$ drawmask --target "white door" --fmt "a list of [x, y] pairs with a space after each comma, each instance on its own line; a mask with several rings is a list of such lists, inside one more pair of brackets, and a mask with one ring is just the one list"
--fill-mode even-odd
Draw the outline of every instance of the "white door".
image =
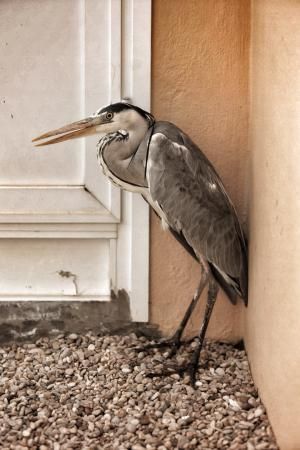
[[148, 206], [136, 195], [122, 193], [103, 176], [96, 160], [96, 138], [84, 139], [40, 149], [34, 148], [30, 140], [43, 132], [82, 118], [106, 104], [127, 98], [148, 111], [150, 106], [151, 0], [1, 0], [0, 5], [0, 130], [1, 134], [0, 175], [0, 301], [6, 302], [26, 300], [37, 301], [68, 301], [72, 300], [109, 302], [121, 290], [129, 296], [131, 320], [145, 322], [148, 318]]

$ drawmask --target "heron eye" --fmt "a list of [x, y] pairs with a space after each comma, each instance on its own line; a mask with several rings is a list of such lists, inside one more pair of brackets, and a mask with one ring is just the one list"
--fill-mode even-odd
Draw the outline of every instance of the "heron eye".
[[113, 113], [111, 112], [107, 112], [106, 115], [106, 119], [111, 120], [113, 117]]

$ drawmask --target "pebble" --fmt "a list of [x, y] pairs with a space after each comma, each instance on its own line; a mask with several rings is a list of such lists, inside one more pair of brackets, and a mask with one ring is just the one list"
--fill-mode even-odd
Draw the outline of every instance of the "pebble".
[[193, 419], [189, 416], [185, 416], [181, 418], [177, 420], [177, 422], [179, 426], [185, 426], [193, 422]]
[[255, 398], [254, 397], [250, 397], [248, 400], [249, 405], [253, 407], [255, 407], [257, 403]]
[[261, 407], [257, 407], [259, 408], [255, 409], [254, 414], [255, 417], [260, 417], [264, 412], [264, 411]]
[[25, 437], [29, 437], [31, 433], [31, 429], [27, 429], [23, 431], [22, 435]]
[[140, 417], [140, 423], [143, 425], [148, 425], [150, 422], [150, 420], [148, 416], [146, 415], [144, 415]]
[[178, 429], [179, 428], [177, 423], [175, 422], [171, 422], [168, 427], [169, 431], [177, 431]]
[[[200, 364], [195, 389], [191, 387], [189, 377], [173, 374], [164, 378], [148, 378], [147, 373], [162, 370], [165, 359], [159, 351], [135, 353], [131, 347], [141, 347], [147, 342], [145, 338], [138, 338], [133, 334], [129, 336], [97, 336], [90, 333], [80, 335], [73, 333], [66, 336], [61, 335], [53, 338], [42, 338], [35, 342], [0, 346], [0, 386], [1, 448], [24, 450], [28, 449], [55, 450], [79, 449], [88, 450], [177, 450], [278, 450], [265, 411], [252, 381], [245, 353], [229, 345], [207, 342], [202, 354], [205, 365]], [[176, 361], [182, 365], [190, 356], [191, 346], [182, 346]]]
[[127, 431], [129, 431], [131, 433], [135, 433], [137, 428], [137, 425], [130, 423], [129, 422], [126, 426]]
[[159, 392], [156, 392], [156, 394], [155, 392], [151, 398], [152, 401], [159, 397]]
[[78, 335], [74, 333], [73, 333], [68, 336], [69, 340], [74, 341], [76, 341], [78, 337]]

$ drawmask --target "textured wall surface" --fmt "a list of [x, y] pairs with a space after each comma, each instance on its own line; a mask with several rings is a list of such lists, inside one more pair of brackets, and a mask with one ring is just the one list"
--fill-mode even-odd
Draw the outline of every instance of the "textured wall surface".
[[247, 311], [247, 349], [254, 378], [266, 407], [280, 446], [281, 450], [300, 450], [300, 354], [299, 350], [300, 334], [300, 303], [299, 299], [300, 285], [299, 266], [300, 244], [300, 58], [300, 2], [293, 0], [253, 0], [252, 63], [252, 97], [250, 129], [250, 145], [252, 156], [252, 178], [250, 236], [250, 290], [249, 307]]
[[[246, 221], [246, 190], [247, 156], [248, 96], [248, 60], [250, 13], [250, 2], [246, 0], [185, 0], [153, 0], [152, 111], [158, 119], [172, 121], [189, 134], [214, 164], [222, 178], [229, 193], [236, 205], [242, 221]], [[152, 323], [159, 324], [164, 333], [170, 333], [176, 326], [192, 296], [200, 275], [199, 267], [169, 233], [162, 230], [157, 218], [152, 214], [151, 223], [151, 281], [150, 292], [151, 300], [150, 311]], [[224, 295], [220, 295], [209, 329], [209, 336], [231, 340], [238, 339], [241, 335], [243, 305], [233, 308]], [[188, 333], [195, 333], [198, 329], [201, 313], [198, 307]]]

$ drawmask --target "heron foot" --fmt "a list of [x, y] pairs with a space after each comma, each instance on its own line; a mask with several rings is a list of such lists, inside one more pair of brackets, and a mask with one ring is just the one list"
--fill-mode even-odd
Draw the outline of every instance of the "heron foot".
[[[159, 377], [168, 376], [174, 374], [178, 374], [181, 378], [185, 374], [189, 375], [191, 386], [195, 389], [196, 377], [198, 371], [200, 354], [202, 349], [203, 344], [203, 340], [198, 337], [194, 345], [194, 349], [191, 355], [189, 362], [184, 363], [180, 364], [173, 363], [165, 364], [165, 367], [161, 371], [148, 373], [147, 376], [152, 378]], [[194, 341], [194, 338], [187, 341], [190, 343]]]
[[153, 378], [169, 376], [173, 374], [177, 374], [181, 377], [183, 377], [185, 373], [189, 376], [192, 387], [195, 388], [196, 379], [196, 375], [198, 370], [198, 361], [195, 362], [193, 361], [190, 362], [182, 365], [170, 365], [165, 368], [159, 372], [151, 372], [147, 374], [147, 377]]

